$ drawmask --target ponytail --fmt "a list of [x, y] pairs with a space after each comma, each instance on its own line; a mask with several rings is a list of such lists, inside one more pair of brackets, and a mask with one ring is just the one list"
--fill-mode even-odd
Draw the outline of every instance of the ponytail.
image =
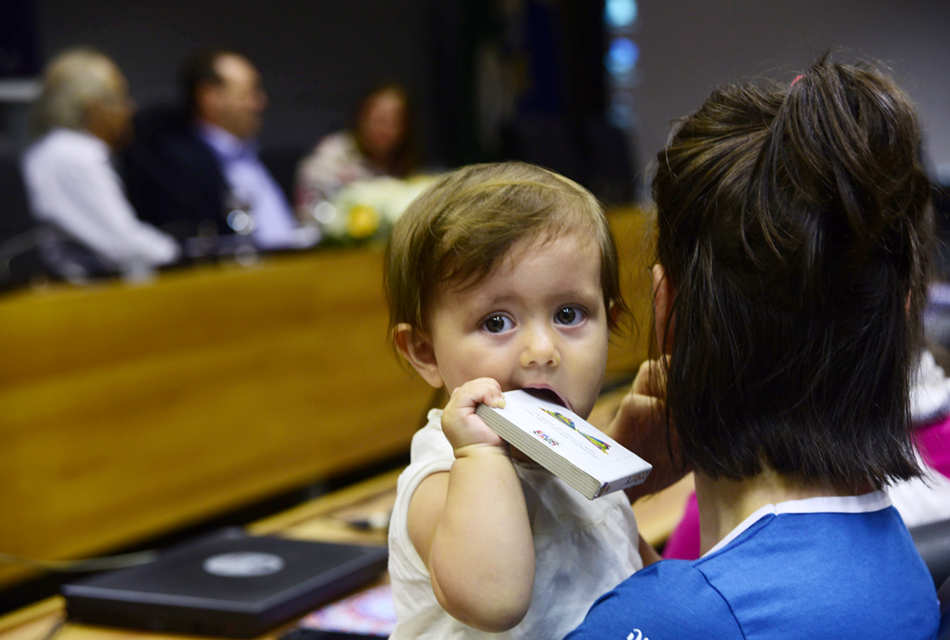
[[759, 474], [764, 464], [776, 472], [810, 481], [837, 482], [855, 486], [869, 477], [877, 486], [918, 474], [909, 437], [909, 371], [920, 344], [928, 249], [932, 231], [928, 204], [929, 184], [918, 157], [920, 124], [908, 97], [887, 77], [873, 68], [832, 63], [826, 54], [791, 85], [731, 86], [714, 93], [698, 111], [683, 121], [658, 159], [653, 195], [658, 209], [658, 259], [665, 267], [675, 291], [667, 405], [688, 462], [713, 477], [739, 479]]

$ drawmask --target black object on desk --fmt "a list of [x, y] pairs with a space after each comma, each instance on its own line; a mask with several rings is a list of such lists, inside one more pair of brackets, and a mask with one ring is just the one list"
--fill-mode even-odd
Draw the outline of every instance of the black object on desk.
[[297, 628], [281, 636], [279, 640], [383, 640], [383, 637], [348, 632], [323, 630], [304, 628]]
[[129, 627], [156, 631], [247, 638], [254, 637], [307, 612], [379, 576], [386, 567], [388, 552], [386, 548], [286, 539], [273, 536], [252, 536], [237, 528], [229, 528], [170, 550], [149, 564], [97, 576], [65, 585], [62, 589], [70, 620], [90, 624]]

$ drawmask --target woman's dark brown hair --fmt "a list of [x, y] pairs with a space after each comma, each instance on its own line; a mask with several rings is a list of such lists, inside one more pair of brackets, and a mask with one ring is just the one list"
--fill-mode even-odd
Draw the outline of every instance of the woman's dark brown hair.
[[921, 341], [921, 318], [931, 226], [928, 181], [918, 158], [919, 123], [911, 102], [889, 77], [871, 67], [836, 64], [826, 54], [791, 85], [730, 86], [713, 93], [699, 110], [682, 121], [659, 158], [653, 189], [658, 219], [657, 260], [664, 266], [675, 294], [668, 331], [672, 332], [667, 398], [668, 416], [677, 429], [685, 461], [710, 476], [740, 480], [760, 474], [765, 467], [791, 478], [856, 487], [868, 479], [877, 486], [918, 474], [910, 440], [909, 371]]

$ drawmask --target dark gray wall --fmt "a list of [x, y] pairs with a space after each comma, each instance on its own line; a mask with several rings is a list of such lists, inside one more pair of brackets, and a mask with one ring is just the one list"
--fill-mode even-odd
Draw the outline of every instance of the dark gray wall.
[[406, 83], [426, 103], [428, 61], [424, 0], [40, 0], [40, 47], [47, 56], [72, 45], [92, 44], [114, 57], [129, 78], [132, 93], [141, 106], [176, 98], [175, 75], [180, 60], [195, 44], [212, 44], [235, 48], [243, 52], [261, 69], [270, 103], [260, 141], [267, 146], [312, 144], [318, 137], [346, 123], [353, 101], [372, 83], [384, 77]]
[[[447, 157], [439, 147], [447, 136], [433, 135], [441, 101], [431, 73], [437, 53], [431, 49], [430, 3], [444, 8], [460, 0], [234, 0], [40, 0], [41, 49], [48, 54], [73, 44], [93, 43], [115, 57], [128, 74], [135, 97], [143, 104], [174, 97], [174, 71], [179, 60], [195, 42], [219, 43], [242, 49], [257, 63], [265, 77], [272, 104], [261, 140], [266, 145], [305, 145], [343, 123], [355, 96], [371, 81], [384, 75], [405, 81], [420, 99], [429, 155]], [[939, 0], [641, 0], [638, 39], [641, 50], [641, 82], [636, 91], [641, 160], [646, 161], [663, 145], [672, 119], [695, 109], [718, 83], [784, 68], [789, 78], [807, 65], [815, 53], [831, 46], [846, 50], [838, 58], [848, 58], [854, 50], [888, 63], [919, 106], [926, 133], [927, 152], [933, 166], [950, 166], [950, 2]], [[454, 35], [441, 33], [437, 39], [450, 41]]]
[[663, 146], [672, 120], [697, 108], [717, 84], [785, 68], [787, 79], [806, 68], [816, 53], [830, 47], [841, 49], [838, 60], [854, 59], [855, 51], [888, 64], [918, 106], [925, 129], [927, 151], [933, 166], [950, 164], [950, 3], [945, 0], [730, 0], [717, 1], [677, 0], [644, 0], [639, 3], [640, 11], [638, 40], [641, 50], [642, 79], [636, 93], [640, 122], [641, 156], [645, 160]]

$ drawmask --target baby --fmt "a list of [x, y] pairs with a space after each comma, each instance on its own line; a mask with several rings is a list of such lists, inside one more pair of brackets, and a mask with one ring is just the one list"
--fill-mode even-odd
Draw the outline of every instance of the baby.
[[427, 425], [413, 437], [410, 465], [401, 476], [389, 535], [391, 576], [398, 620], [392, 639], [494, 638], [559, 639], [576, 626], [597, 597], [641, 568], [637, 528], [629, 501], [621, 492], [590, 501], [498, 438], [475, 413], [476, 405], [504, 406], [503, 391], [539, 388], [582, 417], [588, 416], [597, 398], [605, 372], [609, 334], [625, 307], [620, 294], [616, 249], [603, 210], [591, 194], [571, 180], [521, 162], [468, 166], [449, 174], [414, 201], [395, 226], [387, 252], [385, 273], [392, 337], [397, 349], [427, 382], [450, 393], [445, 410], [431, 410]]

